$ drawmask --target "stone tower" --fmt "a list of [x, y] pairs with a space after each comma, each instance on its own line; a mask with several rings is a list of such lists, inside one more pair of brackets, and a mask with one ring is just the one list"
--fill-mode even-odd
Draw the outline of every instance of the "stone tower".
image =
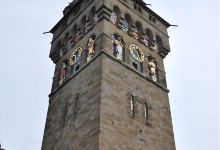
[[163, 60], [170, 51], [167, 29], [170, 24], [146, 6], [145, 2], [141, 0], [73, 0], [63, 11], [64, 16], [50, 31], [53, 35], [51, 46], [50, 57], [56, 65], [53, 80], [52, 90], [49, 96], [49, 104], [42, 146], [42, 150], [175, 150], [175, 144], [168, 95], [169, 91], [167, 88]]

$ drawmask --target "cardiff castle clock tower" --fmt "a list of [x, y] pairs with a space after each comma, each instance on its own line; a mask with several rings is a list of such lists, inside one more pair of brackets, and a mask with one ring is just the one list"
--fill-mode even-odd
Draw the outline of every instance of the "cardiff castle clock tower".
[[50, 31], [53, 35], [51, 44], [50, 57], [56, 65], [53, 78], [53, 82], [51, 92], [49, 96], [49, 104], [43, 139], [41, 150], [175, 150], [175, 145], [171, 115], [168, 95], [169, 91], [167, 87], [164, 65], [163, 61], [170, 51], [169, 40], [167, 29], [170, 24], [149, 8], [143, 0], [74, 0], [63, 10], [63, 16], [60, 20]]

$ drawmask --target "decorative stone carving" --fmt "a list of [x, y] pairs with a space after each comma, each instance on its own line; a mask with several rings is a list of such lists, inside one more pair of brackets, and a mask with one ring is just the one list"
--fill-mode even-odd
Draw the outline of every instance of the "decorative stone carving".
[[93, 24], [96, 25], [97, 25], [99, 20], [98, 15], [96, 14], [94, 15]]
[[139, 32], [137, 28], [135, 28], [133, 32], [133, 36], [137, 41], [139, 38]]
[[80, 32], [78, 30], [76, 34], [75, 41], [76, 43], [79, 42], [80, 38]]
[[149, 47], [150, 43], [149, 44], [149, 39], [147, 35], [145, 35], [143, 42], [146, 47]]
[[116, 12], [113, 11], [111, 15], [110, 22], [113, 24], [117, 24], [117, 16]]
[[114, 35], [113, 40], [113, 55], [117, 58], [122, 61], [123, 59], [123, 47], [122, 38], [120, 36]]
[[156, 68], [156, 66], [154, 58], [151, 57], [149, 60], [148, 65], [150, 72], [151, 79], [156, 82], [157, 82]]
[[153, 45], [152, 47], [151, 45], [151, 49], [156, 53], [159, 53], [159, 47], [157, 42], [155, 41]]
[[69, 39], [67, 45], [67, 50], [70, 50], [71, 49], [73, 45], [73, 41], [72, 37], [70, 38]]
[[65, 51], [64, 47], [63, 49], [62, 47], [59, 52], [60, 58], [64, 55]]
[[124, 20], [124, 22], [122, 28], [123, 31], [126, 32], [128, 31], [128, 24], [127, 20]]
[[94, 55], [95, 51], [95, 35], [94, 35], [90, 37], [88, 43], [88, 53], [87, 62], [91, 60], [91, 59]]
[[63, 85], [62, 84], [66, 78], [67, 69], [67, 65], [64, 63], [62, 63], [61, 67], [60, 76], [59, 85]]
[[89, 19], [87, 18], [86, 17], [86, 22], [84, 28], [84, 33], [87, 34], [90, 30], [91, 26], [90, 25]]

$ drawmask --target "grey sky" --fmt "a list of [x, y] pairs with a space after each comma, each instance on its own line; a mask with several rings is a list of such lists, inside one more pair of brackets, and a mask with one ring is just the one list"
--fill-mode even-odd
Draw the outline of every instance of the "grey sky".
[[[179, 25], [179, 27], [169, 32], [170, 38], [171, 51], [165, 60], [165, 64], [167, 76], [168, 87], [171, 91], [169, 95], [177, 150], [217, 150], [219, 141], [219, 116], [218, 112], [219, 108], [219, 61], [219, 49], [218, 45], [219, 41], [219, 13], [218, 9], [219, 5], [217, 0], [168, 0], [164, 1], [158, 0], [145, 1], [153, 5], [149, 7], [170, 23]], [[44, 35], [42, 33], [51, 29], [59, 20], [62, 16], [63, 8], [68, 4], [68, 0], [40, 0], [36, 1], [32, 0], [8, 1], [4, 0], [0, 0], [0, 18], [1, 22], [0, 29], [1, 52], [0, 59], [1, 72], [0, 101], [0, 142], [5, 150], [39, 150], [41, 146], [48, 105], [48, 95], [51, 89], [54, 65], [49, 58], [49, 54], [51, 38]]]

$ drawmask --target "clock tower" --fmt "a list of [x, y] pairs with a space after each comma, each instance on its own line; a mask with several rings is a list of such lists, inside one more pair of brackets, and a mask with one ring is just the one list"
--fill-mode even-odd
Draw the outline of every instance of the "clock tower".
[[149, 8], [143, 0], [74, 0], [63, 10], [63, 16], [60, 20], [50, 31], [54, 36], [51, 43], [50, 58], [56, 64], [53, 79], [52, 89], [49, 95], [49, 104], [42, 145], [42, 150], [162, 150], [175, 150], [175, 146], [171, 115], [168, 95], [169, 91], [167, 87], [164, 65], [163, 61], [170, 51], [169, 40], [167, 29], [170, 24]]

